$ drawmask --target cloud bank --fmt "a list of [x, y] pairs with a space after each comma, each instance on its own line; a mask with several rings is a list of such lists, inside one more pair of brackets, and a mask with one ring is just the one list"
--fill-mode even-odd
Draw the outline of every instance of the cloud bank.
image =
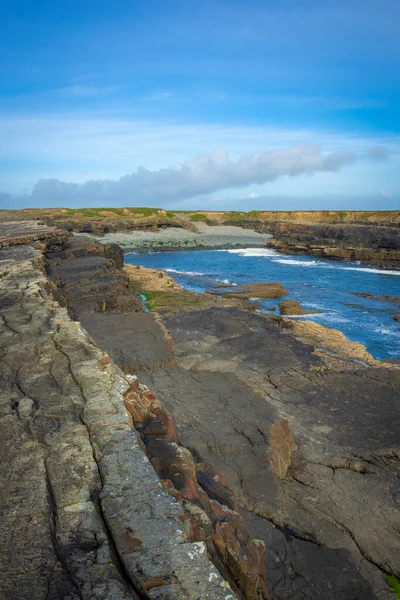
[[57, 179], [42, 179], [37, 182], [31, 194], [23, 197], [32, 206], [62, 206], [147, 205], [159, 206], [221, 191], [247, 187], [253, 184], [264, 184], [286, 176], [312, 175], [321, 172], [334, 172], [362, 157], [371, 160], [381, 160], [385, 155], [384, 149], [376, 147], [363, 156], [348, 152], [323, 153], [318, 145], [301, 145], [244, 155], [235, 160], [231, 160], [226, 149], [220, 148], [207, 155], [202, 155], [190, 161], [157, 170], [150, 170], [139, 166], [136, 172], [124, 176], [117, 180], [93, 180], [81, 184], [64, 182]]

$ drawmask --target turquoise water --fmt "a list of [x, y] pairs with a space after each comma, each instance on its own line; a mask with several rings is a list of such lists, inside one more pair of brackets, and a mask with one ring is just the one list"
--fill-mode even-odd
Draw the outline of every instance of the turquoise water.
[[[380, 359], [391, 358], [400, 359], [400, 323], [393, 320], [394, 316], [400, 312], [400, 308], [390, 302], [357, 296], [353, 292], [366, 292], [377, 295], [400, 296], [400, 272], [369, 267], [355, 262], [342, 262], [319, 259], [314, 257], [283, 255], [266, 248], [250, 248], [238, 250], [185, 251], [141, 254], [126, 254], [125, 263], [163, 269], [167, 271], [182, 285], [191, 290], [205, 291], [218, 282], [234, 284], [269, 281], [275, 281], [284, 285], [288, 291], [286, 298], [298, 300], [304, 308], [319, 309], [321, 314], [297, 317], [306, 320], [311, 320], [342, 331], [349, 339], [363, 344], [374, 357]], [[276, 306], [280, 299], [262, 301], [264, 307]]]

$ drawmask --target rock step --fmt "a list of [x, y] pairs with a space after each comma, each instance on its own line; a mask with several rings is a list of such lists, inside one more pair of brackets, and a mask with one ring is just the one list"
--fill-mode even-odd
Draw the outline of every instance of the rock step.
[[0, 433], [3, 445], [0, 466], [0, 478], [2, 497], [0, 567], [2, 574], [0, 598], [43, 600], [69, 599], [186, 598], [234, 599], [236, 595], [211, 563], [204, 542], [191, 542], [188, 517], [180, 504], [164, 489], [143, 450], [122, 397], [131, 386], [105, 354], [93, 344], [82, 327], [70, 319], [66, 309], [59, 306], [49, 294], [47, 280], [34, 266], [32, 260], [8, 261], [0, 269], [0, 368], [3, 385], [0, 394]]

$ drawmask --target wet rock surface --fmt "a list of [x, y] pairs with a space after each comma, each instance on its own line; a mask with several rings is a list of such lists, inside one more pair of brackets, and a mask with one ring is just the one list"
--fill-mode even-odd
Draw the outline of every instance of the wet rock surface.
[[243, 284], [235, 286], [231, 286], [223, 284], [216, 286], [207, 292], [216, 295], [220, 295], [224, 297], [231, 298], [275, 298], [283, 296], [287, 294], [286, 289], [281, 284], [274, 282], [264, 282], [266, 283]]

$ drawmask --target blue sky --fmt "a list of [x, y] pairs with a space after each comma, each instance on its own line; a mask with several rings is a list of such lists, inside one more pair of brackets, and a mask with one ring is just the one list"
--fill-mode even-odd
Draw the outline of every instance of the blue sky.
[[338, 0], [326, 3], [320, 0], [203, 0], [197, 3], [174, 0], [141, 0], [36, 2], [16, 0], [1, 6], [0, 80], [0, 206], [152, 205], [181, 208], [305, 208], [400, 208], [400, 44], [400, 4], [398, 0]]

